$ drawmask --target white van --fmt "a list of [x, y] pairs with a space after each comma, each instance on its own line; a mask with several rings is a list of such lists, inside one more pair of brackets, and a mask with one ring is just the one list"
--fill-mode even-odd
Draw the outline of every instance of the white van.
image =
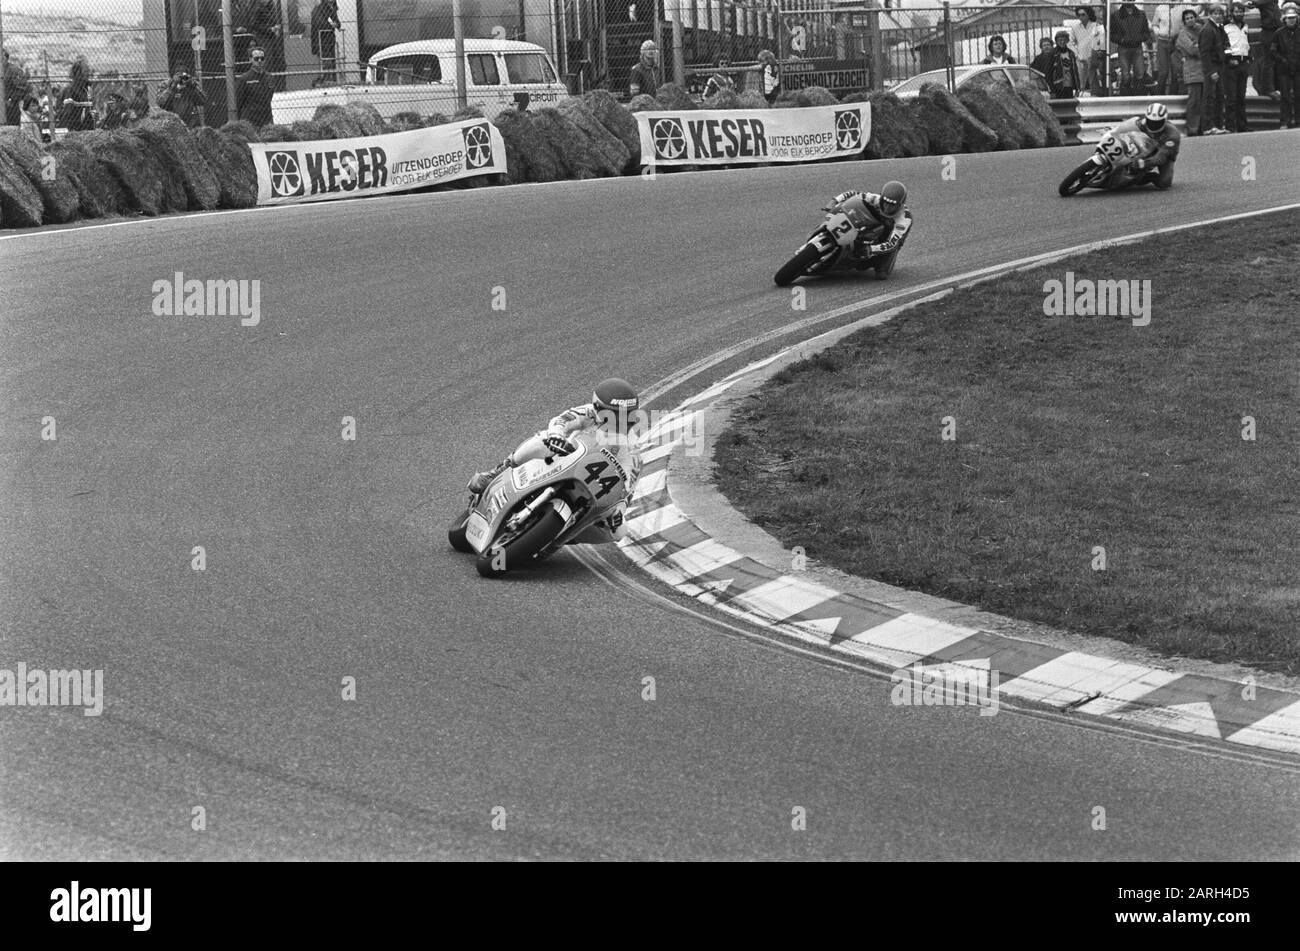
[[[317, 107], [325, 103], [371, 102], [385, 119], [405, 111], [425, 116], [440, 113], [448, 116], [457, 111], [455, 51], [451, 38], [408, 42], [391, 46], [374, 55], [368, 63], [366, 84], [329, 86], [273, 94], [272, 121], [280, 123], [311, 119]], [[545, 49], [532, 43], [505, 40], [464, 39], [467, 105], [479, 107], [489, 119], [506, 109], [554, 105], [569, 95]]]

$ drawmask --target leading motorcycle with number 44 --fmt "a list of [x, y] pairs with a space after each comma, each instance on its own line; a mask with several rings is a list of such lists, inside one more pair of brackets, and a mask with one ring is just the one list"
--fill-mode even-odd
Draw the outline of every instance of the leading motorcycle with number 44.
[[477, 555], [476, 568], [483, 577], [498, 577], [510, 571], [535, 565], [567, 544], [596, 544], [610, 541], [610, 535], [596, 524], [624, 503], [636, 478], [637, 457], [628, 442], [593, 431], [573, 433], [568, 438], [570, 451], [528, 461], [500, 472], [448, 528], [448, 541], [454, 550]]

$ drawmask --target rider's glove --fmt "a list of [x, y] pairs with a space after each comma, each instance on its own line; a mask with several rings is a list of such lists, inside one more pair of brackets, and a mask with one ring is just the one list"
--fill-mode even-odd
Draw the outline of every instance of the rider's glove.
[[1146, 169], [1146, 160], [1142, 158], [1139, 158], [1134, 161], [1134, 165], [1137, 170], [1141, 171]]
[[887, 249], [886, 245], [880, 244], [873, 244], [868, 246], [868, 253], [872, 256], [876, 256], [884, 254]]
[[616, 532], [622, 524], [624, 519], [623, 512], [621, 508], [614, 510], [606, 519], [606, 524], [611, 532]]
[[543, 443], [550, 452], [558, 454], [566, 454], [570, 448], [568, 440], [564, 434], [556, 433], [546, 433], [543, 437]]

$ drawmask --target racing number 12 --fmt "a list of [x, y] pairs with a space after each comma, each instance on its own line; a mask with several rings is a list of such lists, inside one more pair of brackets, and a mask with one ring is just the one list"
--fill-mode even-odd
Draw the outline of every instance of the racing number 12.
[[616, 476], [600, 478], [601, 474], [608, 468], [608, 462], [598, 461], [585, 465], [588, 476], [584, 483], [589, 484], [599, 478], [600, 490], [593, 497], [598, 500], [619, 484], [620, 479]]

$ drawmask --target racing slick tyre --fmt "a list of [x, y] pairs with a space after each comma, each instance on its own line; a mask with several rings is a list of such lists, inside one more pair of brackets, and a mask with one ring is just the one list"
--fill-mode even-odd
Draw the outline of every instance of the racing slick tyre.
[[526, 566], [534, 562], [540, 552], [556, 539], [565, 526], [565, 519], [549, 504], [532, 522], [502, 545], [493, 544], [476, 559], [476, 567], [479, 574], [486, 578], [499, 577], [510, 570]]
[[466, 538], [466, 526], [469, 515], [469, 508], [467, 507], [456, 520], [451, 523], [448, 528], [448, 540], [452, 548], [457, 552], [470, 553], [475, 551]]
[[787, 286], [805, 273], [806, 269], [819, 259], [822, 252], [811, 242], [806, 244], [787, 262], [774, 275], [775, 284], [782, 287]]
[[1061, 183], [1058, 188], [1059, 195], [1064, 198], [1075, 194], [1084, 188], [1091, 180], [1098, 167], [1090, 158], [1071, 172]]

